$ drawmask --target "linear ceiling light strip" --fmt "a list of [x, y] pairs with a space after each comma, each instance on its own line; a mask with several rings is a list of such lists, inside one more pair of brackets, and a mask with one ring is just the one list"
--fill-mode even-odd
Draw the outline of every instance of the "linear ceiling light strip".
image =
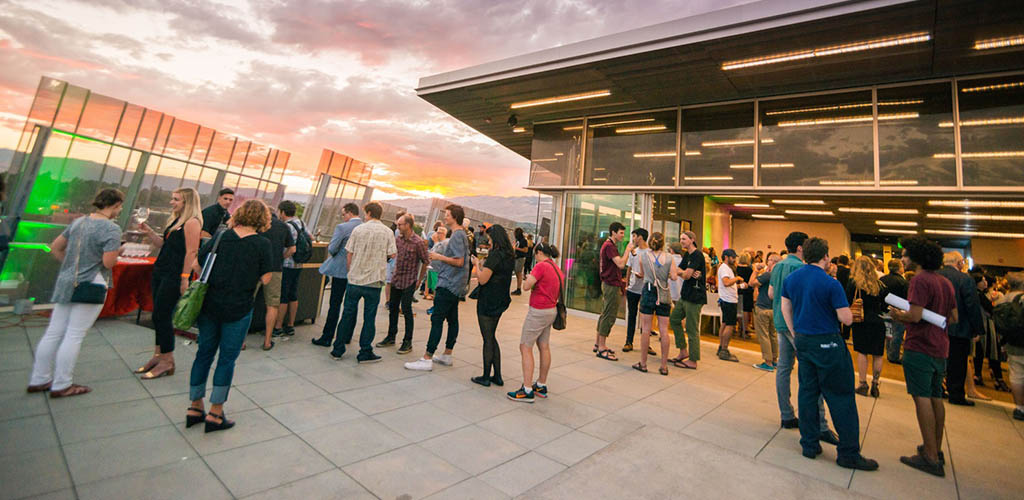
[[871, 40], [804, 50], [740, 60], [726, 62], [721, 65], [722, 70], [732, 70], [787, 62], [876, 49], [919, 43], [928, 41], [932, 38], [929, 32], [918, 32]]

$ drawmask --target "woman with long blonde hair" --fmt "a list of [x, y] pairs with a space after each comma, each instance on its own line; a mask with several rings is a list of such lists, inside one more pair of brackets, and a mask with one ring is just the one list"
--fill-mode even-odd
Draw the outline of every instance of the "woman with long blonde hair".
[[[870, 395], [877, 398], [879, 394], [880, 373], [882, 368], [885, 350], [885, 323], [881, 316], [887, 307], [883, 299], [888, 293], [884, 284], [878, 278], [872, 257], [862, 255], [855, 260], [846, 289], [847, 298], [852, 307], [859, 299], [863, 305], [863, 319], [858, 322], [856, 316], [852, 328], [854, 350], [857, 354], [857, 363], [859, 378], [859, 383], [856, 393], [865, 396]], [[870, 389], [867, 383], [867, 358], [870, 354], [872, 361], [872, 371], [873, 377]]]
[[161, 236], [145, 223], [141, 223], [140, 227], [152, 245], [160, 249], [152, 274], [153, 318], [156, 341], [154, 356], [135, 372], [144, 374], [141, 378], [147, 380], [174, 374], [174, 330], [172, 319], [175, 306], [189, 284], [192, 268], [197, 256], [203, 222], [198, 192], [193, 188], [179, 188], [172, 192], [171, 203], [172, 211], [166, 228]]

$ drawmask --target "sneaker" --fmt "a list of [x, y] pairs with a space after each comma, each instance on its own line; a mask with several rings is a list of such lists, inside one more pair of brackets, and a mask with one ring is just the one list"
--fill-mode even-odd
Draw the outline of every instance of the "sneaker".
[[451, 355], [439, 354], [435, 354], [433, 357], [433, 361], [445, 366], [453, 366], [453, 360]]
[[522, 295], [522, 294], [521, 290], [517, 290], [512, 292], [511, 291], [510, 295], [517, 296]]
[[397, 352], [399, 354], [405, 354], [411, 352], [412, 348], [412, 346], [411, 342], [403, 342]]
[[404, 364], [405, 369], [416, 371], [432, 371], [433, 361], [430, 359], [421, 358], [421, 359], [412, 362], [408, 362]]
[[735, 362], [739, 361], [737, 357], [727, 350], [729, 349], [718, 350], [718, 355], [719, 359], [726, 361]]
[[804, 449], [802, 451], [802, 455], [807, 458], [812, 459], [817, 459], [815, 458], [824, 452], [820, 446], [812, 450]]
[[357, 355], [357, 363], [362, 364], [375, 363], [381, 361], [382, 357], [372, 352], [365, 353]]
[[272, 332], [272, 337], [276, 338], [280, 337], [284, 335], [284, 329], [274, 328]]
[[855, 390], [855, 393], [862, 396], [868, 396], [869, 392], [869, 387], [866, 382], [861, 382]]
[[295, 330], [294, 326], [285, 326], [283, 329], [283, 334], [287, 336], [294, 336], [295, 334]]
[[389, 336], [384, 339], [376, 344], [375, 343], [375, 347], [381, 348], [395, 345], [395, 340], [393, 337]]
[[1016, 420], [1020, 420], [1024, 421], [1024, 412], [1020, 409], [1015, 409], [1013, 413], [1013, 418]]
[[311, 344], [323, 347], [330, 347], [332, 344], [331, 340], [329, 340], [321, 338], [316, 338], [311, 340]]
[[414, 303], [418, 303], [419, 301], [415, 296], [412, 298], [412, 302]]
[[537, 397], [546, 399], [548, 396], [548, 390], [547, 386], [541, 386], [537, 383], [533, 383], [532, 390]]
[[332, 350], [330, 353], [331, 358], [335, 360], [336, 361], [340, 361], [344, 355], [344, 351], [340, 352], [340, 353], [336, 351]]
[[791, 419], [785, 419], [781, 421], [781, 427], [787, 429], [793, 429], [799, 427], [799, 418], [793, 418]]
[[877, 461], [867, 458], [860, 454], [858, 454], [854, 457], [841, 457], [837, 458], [836, 462], [840, 467], [866, 471], [873, 471], [878, 469], [878, 465]]
[[507, 394], [508, 399], [515, 401], [529, 403], [533, 403], [535, 399], [533, 393], [526, 393], [524, 388], [522, 386], [520, 389], [515, 391], [509, 392]]
[[757, 369], [770, 372], [775, 370], [774, 366], [770, 364], [764, 362], [757, 364], [753, 364], [752, 366]]

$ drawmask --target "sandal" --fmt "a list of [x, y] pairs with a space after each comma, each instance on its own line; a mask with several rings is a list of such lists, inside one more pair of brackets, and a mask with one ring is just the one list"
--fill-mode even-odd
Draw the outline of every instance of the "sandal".
[[673, 365], [679, 368], [690, 369], [696, 370], [697, 366], [696, 365], [692, 365], [684, 361], [679, 361], [681, 362], [674, 362]]
[[186, 412], [198, 412], [200, 415], [194, 415], [186, 414], [186, 428], [189, 428], [197, 424], [205, 421], [206, 414], [203, 409], [192, 407], [190, 406]]
[[679, 363], [689, 358], [689, 354], [682, 356], [668, 359], [669, 362], [675, 363]]
[[46, 392], [50, 390], [52, 383], [53, 382], [49, 382], [44, 384], [32, 385], [27, 386], [26, 391], [28, 393]]
[[143, 375], [140, 379], [145, 380], [150, 380], [166, 376], [173, 376], [175, 372], [175, 368], [174, 364], [171, 364], [170, 367], [160, 372], [155, 372], [155, 368], [149, 371]]
[[261, 347], [263, 351], [268, 351], [274, 348], [275, 344], [275, 342], [273, 341], [271, 341], [269, 346], [265, 345], [264, 345]]
[[659, 369], [659, 373], [663, 376], [667, 376], [669, 373], [668, 369], [665, 367], [660, 367]]
[[595, 343], [593, 348], [593, 352], [596, 353], [598, 352], [598, 344]]
[[616, 357], [614, 352], [610, 349], [605, 349], [597, 352], [597, 357], [608, 360], [613, 361], [618, 361], [617, 357]]
[[60, 391], [50, 391], [50, 398], [57, 398], [74, 396], [86, 394], [92, 391], [91, 387], [75, 384], [74, 384]]
[[648, 371], [647, 367], [638, 362], [637, 364], [632, 365], [632, 368], [638, 371], [645, 373], [649, 372]]
[[219, 423], [204, 419], [205, 423], [204, 433], [212, 432], [229, 429], [235, 425], [235, 421], [231, 421], [226, 418], [226, 414], [222, 409], [222, 414], [219, 415], [212, 412], [207, 413], [207, 417], [212, 417], [221, 421]]

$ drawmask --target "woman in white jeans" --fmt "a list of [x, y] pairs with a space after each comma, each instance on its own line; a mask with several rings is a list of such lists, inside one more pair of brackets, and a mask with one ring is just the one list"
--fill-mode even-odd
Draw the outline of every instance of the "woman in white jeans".
[[51, 301], [55, 304], [47, 330], [37, 346], [33, 369], [27, 393], [49, 391], [52, 398], [80, 395], [92, 391], [89, 387], [72, 383], [72, 376], [82, 341], [102, 310], [103, 304], [72, 302], [75, 287], [80, 284], [95, 283], [107, 287], [111, 279], [110, 269], [116, 264], [122, 232], [114, 221], [121, 211], [124, 194], [117, 189], [103, 189], [93, 200], [94, 213], [75, 220], [51, 244], [51, 255], [62, 262]]

